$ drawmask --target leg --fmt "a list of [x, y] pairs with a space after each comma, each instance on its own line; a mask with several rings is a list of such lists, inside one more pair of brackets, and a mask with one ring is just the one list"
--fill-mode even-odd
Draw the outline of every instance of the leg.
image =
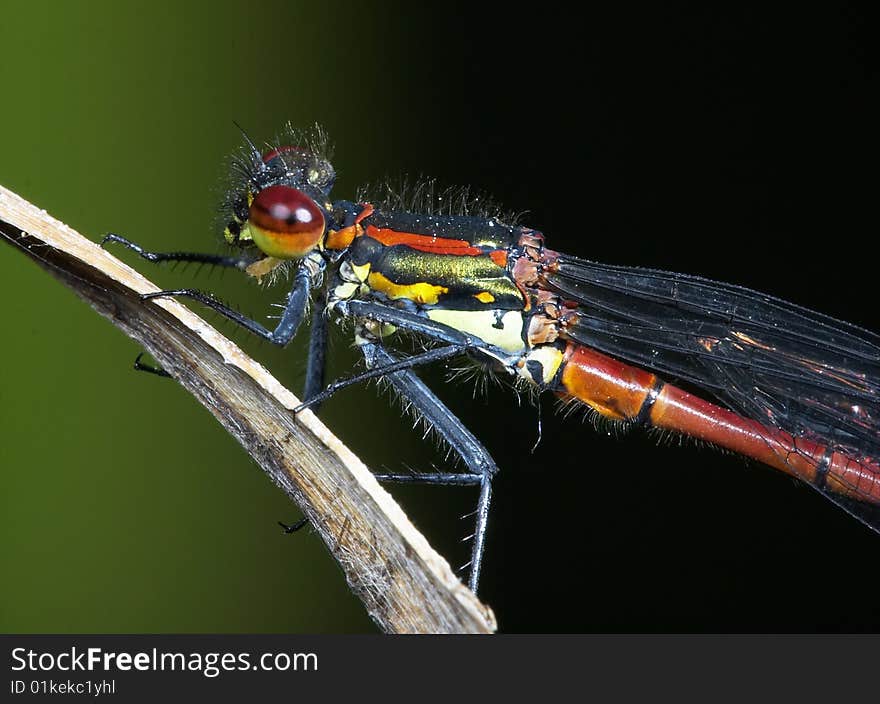
[[160, 367], [149, 364], [143, 363], [140, 361], [144, 355], [144, 352], [140, 352], [136, 358], [133, 367], [136, 371], [141, 371], [157, 375], [162, 377], [171, 378], [171, 375]]
[[454, 345], [462, 345], [470, 349], [478, 348], [489, 356], [512, 364], [513, 358], [511, 354], [497, 347], [488, 344], [479, 338], [446, 325], [431, 320], [418, 314], [372, 301], [351, 300], [338, 302], [334, 310], [343, 317], [366, 318], [394, 325], [412, 332], [422, 334], [432, 339]]
[[123, 245], [135, 252], [144, 259], [156, 263], [168, 261], [181, 262], [193, 262], [214, 265], [245, 270], [254, 260], [249, 258], [184, 252], [157, 253], [144, 250], [141, 246], [127, 239], [109, 232], [101, 241], [101, 247], [109, 242], [115, 242]]
[[[390, 373], [386, 378], [404, 400], [411, 404], [416, 410], [439, 434], [448, 445], [463, 461], [467, 469], [467, 474], [438, 473], [424, 474], [376, 474], [377, 479], [385, 481], [438, 484], [479, 484], [481, 488], [476, 511], [476, 526], [470, 564], [469, 586], [475, 593], [478, 586], [484, 550], [488, 513], [491, 500], [491, 481], [498, 468], [488, 451], [451, 411], [436, 397], [410, 368]], [[368, 368], [387, 367], [396, 363], [396, 358], [378, 344], [366, 343], [361, 346]]]
[[400, 483], [429, 484], [451, 486], [468, 486], [477, 485], [482, 483], [482, 476], [473, 474], [436, 472], [432, 473], [412, 472], [408, 474], [399, 474], [375, 473], [374, 475], [378, 480], [383, 481]]
[[[306, 373], [303, 395], [304, 400], [308, 402], [320, 393], [324, 385], [327, 342], [328, 333], [327, 328], [327, 320], [325, 316], [325, 308], [323, 301], [314, 303], [311, 325]], [[317, 403], [311, 406], [316, 413], [321, 403]]]
[[[197, 291], [185, 290], [162, 292], [141, 296], [145, 299], [177, 295], [196, 299], [257, 334], [277, 344], [283, 345], [293, 338], [302, 319], [309, 296], [311, 284], [311, 274], [306, 266], [302, 265], [298, 271], [283, 314], [276, 329], [271, 332], [257, 323]], [[138, 245], [111, 232], [102, 239], [101, 244], [116, 242], [124, 245], [145, 259], [156, 263], [171, 261], [198, 262], [244, 270], [252, 263], [252, 259], [195, 253], [178, 252], [160, 253], [148, 252]], [[309, 398], [317, 393], [323, 384], [327, 332], [323, 305], [316, 305], [312, 321], [312, 334], [310, 338], [305, 397]], [[139, 353], [134, 364], [134, 369], [166, 377], [172, 376], [159, 367], [142, 363], [143, 353]], [[298, 531], [308, 523], [308, 519], [304, 518], [289, 525], [279, 522], [285, 533], [289, 534]]]
[[[109, 242], [119, 243], [130, 249], [146, 260], [156, 263], [168, 261], [177, 262], [193, 262], [235, 268], [243, 270], [253, 261], [247, 258], [184, 252], [178, 252], [158, 253], [146, 251], [139, 245], [114, 233], [109, 233], [99, 242], [102, 247]], [[172, 376], [159, 367], [141, 362], [144, 353], [139, 353], [134, 363], [134, 369], [164, 377]]]
[[293, 286], [287, 297], [285, 307], [277, 326], [271, 331], [256, 321], [234, 310], [206, 294], [194, 289], [185, 289], [162, 291], [140, 295], [142, 300], [169, 297], [186, 297], [197, 301], [212, 309], [256, 335], [280, 346], [286, 345], [294, 336], [303, 319], [311, 290], [312, 272], [307, 259], [300, 264], [295, 276]]
[[303, 518], [290, 525], [284, 523], [279, 521], [278, 523], [284, 530], [284, 534], [290, 534], [298, 531], [305, 526], [309, 522], [307, 518]]
[[376, 377], [383, 377], [392, 373], [439, 361], [464, 354], [468, 348], [463, 345], [451, 345], [444, 347], [431, 349], [423, 353], [370, 368], [366, 371], [347, 378], [337, 380], [328, 386], [322, 391], [314, 395], [294, 409], [295, 414], [305, 409], [321, 403], [329, 398], [338, 391], [349, 386], [363, 382]]

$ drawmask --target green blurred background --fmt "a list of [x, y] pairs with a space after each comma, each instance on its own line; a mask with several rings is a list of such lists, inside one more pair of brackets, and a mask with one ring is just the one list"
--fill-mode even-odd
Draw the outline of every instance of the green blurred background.
[[[858, 236], [877, 231], [863, 170], [872, 162], [875, 122], [866, 111], [868, 87], [861, 19], [850, 12], [804, 17], [704, 13], [594, 14], [577, 23], [552, 6], [500, 13], [467, 5], [299, 2], [212, 3], [4, 2], [0, 75], [0, 181], [92, 239], [114, 230], [156, 250], [219, 251], [215, 219], [227, 155], [241, 143], [234, 120], [259, 142], [271, 139], [284, 122], [325, 125], [336, 145], [337, 195], [351, 198], [359, 184], [401, 174], [425, 174], [488, 191], [549, 235], [552, 246], [595, 259], [689, 271], [757, 287], [875, 328], [880, 327], [865, 281], [874, 266], [858, 253]], [[299, 515], [210, 416], [173, 383], [130, 371], [139, 348], [13, 249], [0, 246], [0, 294], [4, 320], [0, 361], [0, 632], [346, 632], [374, 630], [315, 535], [282, 536], [275, 522]], [[482, 595], [495, 608], [503, 631], [875, 630], [880, 618], [874, 603], [850, 606], [877, 578], [878, 538], [819, 498], [773, 473], [711, 451], [636, 435], [620, 439], [544, 410], [543, 442], [533, 455], [537, 414], [500, 390], [472, 399], [472, 389], [446, 387], [441, 369], [424, 373], [485, 441], [501, 465]], [[374, 468], [427, 467], [443, 461], [372, 388], [345, 390], [321, 411], [327, 424]], [[442, 553], [462, 564], [473, 491], [410, 488], [393, 492]], [[260, 318], [280, 296], [228, 274], [158, 269], [116, 252], [162, 286], [194, 285], [217, 292]], [[304, 337], [282, 351], [254, 341], [213, 319], [296, 392], [302, 384]], [[348, 339], [334, 339], [332, 373], [345, 374], [354, 360]], [[835, 248], [819, 255], [811, 241]]]

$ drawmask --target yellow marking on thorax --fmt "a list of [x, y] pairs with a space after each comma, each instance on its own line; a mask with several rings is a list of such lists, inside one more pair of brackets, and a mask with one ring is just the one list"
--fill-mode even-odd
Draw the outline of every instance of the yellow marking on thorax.
[[349, 283], [343, 283], [337, 286], [333, 290], [333, 297], [340, 300], [349, 300], [355, 297], [355, 295], [360, 291], [360, 285], [355, 283], [347, 282]]
[[359, 266], [351, 264], [351, 270], [354, 275], [358, 281], [365, 282], [367, 281], [371, 267], [369, 262]]
[[467, 311], [440, 309], [432, 309], [425, 312], [430, 319], [445, 324], [460, 331], [471, 334], [490, 344], [509, 352], [521, 352], [526, 348], [522, 338], [523, 320], [521, 311], [509, 311], [501, 317], [501, 326], [497, 327], [496, 311], [492, 310], [478, 311]]
[[448, 288], [423, 282], [402, 285], [394, 283], [379, 272], [371, 272], [368, 277], [368, 284], [372, 289], [383, 293], [392, 299], [399, 299], [403, 298], [411, 300], [419, 304], [437, 304], [440, 295], [448, 292]]

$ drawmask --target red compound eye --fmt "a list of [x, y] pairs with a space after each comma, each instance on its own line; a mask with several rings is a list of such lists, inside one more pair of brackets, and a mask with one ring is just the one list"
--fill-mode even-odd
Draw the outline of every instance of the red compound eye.
[[276, 185], [265, 188], [257, 194], [250, 206], [249, 227], [254, 241], [265, 254], [278, 258], [288, 259], [302, 257], [316, 247], [324, 233], [325, 222], [323, 213], [313, 200], [299, 189], [281, 185]]

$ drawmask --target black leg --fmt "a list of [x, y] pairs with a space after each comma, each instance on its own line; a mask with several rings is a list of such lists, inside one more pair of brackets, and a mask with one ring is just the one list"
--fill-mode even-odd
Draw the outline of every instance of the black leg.
[[[444, 440], [464, 463], [468, 473], [458, 475], [446, 473], [406, 474], [377, 474], [377, 478], [387, 481], [438, 484], [479, 484], [481, 488], [476, 511], [476, 528], [474, 534], [470, 567], [469, 587], [475, 592], [478, 586], [484, 550], [488, 515], [491, 499], [491, 481], [498, 468], [488, 451], [464, 425], [409, 368], [389, 374], [386, 379], [394, 388]], [[361, 346], [368, 368], [387, 368], [397, 362], [394, 356], [378, 344], [365, 343]]]
[[[314, 303], [312, 315], [305, 382], [303, 394], [304, 400], [308, 402], [321, 392], [325, 382], [325, 368], [328, 332], [327, 323], [323, 301]], [[318, 403], [310, 406], [313, 412], [317, 412], [320, 404]]]
[[450, 345], [445, 347], [435, 348], [422, 353], [398, 360], [391, 363], [370, 368], [363, 372], [344, 379], [340, 379], [327, 386], [323, 391], [312, 396], [293, 410], [295, 414], [305, 409], [321, 403], [329, 398], [338, 391], [349, 386], [363, 382], [376, 377], [383, 377], [398, 371], [405, 370], [462, 355], [469, 349], [463, 345]]
[[309, 521], [308, 518], [303, 518], [294, 523], [289, 525], [282, 522], [278, 520], [278, 525], [282, 527], [285, 534], [290, 534], [298, 531], [306, 525], [307, 525]]
[[381, 481], [401, 483], [426, 483], [438, 485], [457, 486], [466, 486], [482, 484], [482, 477], [474, 474], [452, 473], [437, 472], [433, 473], [412, 472], [407, 474], [379, 473], [375, 473], [374, 476]]
[[144, 356], [144, 352], [140, 352], [136, 358], [133, 367], [136, 371], [141, 371], [163, 377], [171, 378], [171, 375], [160, 367], [141, 362], [142, 357]]
[[421, 315], [383, 304], [370, 301], [351, 300], [338, 302], [333, 309], [343, 317], [366, 318], [394, 325], [416, 333], [420, 333], [432, 339], [454, 345], [461, 345], [469, 349], [478, 348], [488, 356], [511, 362], [517, 357], [478, 338], [460, 331], [447, 325], [433, 321]]
[[310, 293], [313, 273], [308, 260], [304, 260], [297, 270], [292, 288], [286, 300], [284, 311], [275, 329], [271, 331], [256, 321], [230, 308], [209, 295], [194, 289], [185, 289], [162, 291], [140, 295], [142, 300], [169, 297], [186, 297], [197, 301], [210, 308], [254, 334], [280, 346], [286, 345], [294, 336], [304, 316]]
[[186, 252], [178, 252], [156, 253], [145, 250], [139, 245], [127, 239], [113, 233], [109, 233], [100, 241], [101, 247], [110, 242], [120, 243], [130, 249], [146, 260], [156, 263], [168, 261], [179, 262], [191, 262], [215, 265], [243, 270], [256, 260], [252, 258], [237, 257]]
[[[312, 273], [304, 263], [299, 269], [279, 323], [274, 331], [270, 331], [255, 321], [246, 317], [199, 291], [190, 289], [158, 292], [143, 295], [142, 299], [178, 296], [191, 298], [204, 304], [256, 334], [276, 344], [283, 345], [288, 343], [294, 336], [302, 320], [310, 293]], [[146, 260], [156, 263], [169, 261], [196, 262], [244, 270], [256, 260], [249, 258], [182, 252], [158, 253], [147, 251], [135, 243], [110, 232], [100, 241], [102, 246], [109, 241], [124, 245]], [[319, 392], [323, 384], [327, 331], [323, 305], [315, 305], [310, 342], [305, 395], [307, 399]], [[159, 367], [142, 363], [143, 353], [139, 353], [134, 364], [134, 369], [165, 377], [172, 376]], [[297, 532], [310, 522], [306, 517], [289, 525], [278, 521], [286, 534]]]

